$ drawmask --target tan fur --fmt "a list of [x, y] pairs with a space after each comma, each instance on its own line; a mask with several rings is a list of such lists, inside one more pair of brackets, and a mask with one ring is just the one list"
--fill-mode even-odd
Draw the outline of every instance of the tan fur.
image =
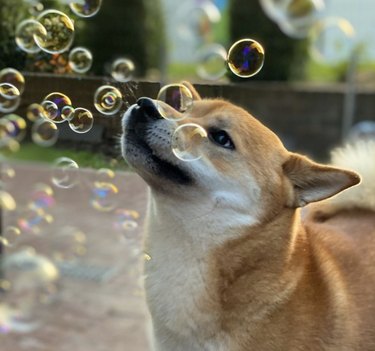
[[[227, 131], [235, 143], [235, 151], [229, 151], [209, 142], [202, 151], [203, 158], [195, 163], [182, 163], [163, 151], [165, 158], [190, 172], [196, 178], [193, 186], [180, 186], [147, 172], [143, 164], [133, 160], [133, 165], [151, 186], [147, 231], [146, 249], [152, 258], [146, 265], [146, 293], [153, 321], [156, 351], [247, 351], [251, 350], [274, 351], [284, 350], [365, 351], [375, 350], [375, 214], [373, 204], [375, 192], [367, 180], [375, 180], [373, 168], [362, 165], [358, 168], [350, 162], [336, 165], [365, 171], [363, 184], [353, 191], [348, 200], [343, 196], [338, 208], [324, 200], [359, 182], [359, 177], [351, 171], [315, 163], [305, 157], [287, 151], [277, 136], [243, 109], [221, 100], [199, 100], [199, 94], [194, 91], [197, 101], [185, 120], [177, 123], [195, 122], [208, 129], [213, 126]], [[300, 207], [312, 202], [306, 214], [301, 218]], [[362, 148], [356, 150], [364, 161], [369, 152]], [[170, 124], [160, 121], [160, 125], [169, 133]], [[364, 188], [371, 201], [360, 195]], [[155, 154], [162, 154], [162, 149], [154, 149]]]

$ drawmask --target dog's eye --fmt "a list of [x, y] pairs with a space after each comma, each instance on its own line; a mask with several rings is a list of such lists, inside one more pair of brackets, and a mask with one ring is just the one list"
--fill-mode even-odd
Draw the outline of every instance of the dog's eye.
[[222, 147], [233, 150], [235, 148], [234, 144], [231, 139], [227, 132], [223, 130], [219, 130], [217, 131], [210, 131], [208, 135], [210, 140], [212, 141], [216, 144]]

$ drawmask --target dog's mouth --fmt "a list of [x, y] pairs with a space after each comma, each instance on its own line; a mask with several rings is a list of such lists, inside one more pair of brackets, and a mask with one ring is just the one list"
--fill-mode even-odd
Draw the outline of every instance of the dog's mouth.
[[192, 183], [192, 178], [185, 169], [178, 165], [171, 162], [166, 158], [164, 158], [161, 152], [156, 152], [147, 140], [147, 133], [155, 126], [162, 121], [162, 118], [154, 106], [143, 104], [143, 107], [138, 101], [138, 105], [131, 107], [125, 115], [123, 120], [124, 126], [123, 141], [123, 155], [130, 165], [134, 167], [137, 172], [148, 182], [154, 180], [155, 176], [183, 185], [187, 185]]

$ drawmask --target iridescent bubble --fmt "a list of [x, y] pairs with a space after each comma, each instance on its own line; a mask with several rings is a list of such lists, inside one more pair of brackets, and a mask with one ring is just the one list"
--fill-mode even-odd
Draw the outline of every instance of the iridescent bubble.
[[45, 210], [50, 208], [54, 206], [55, 204], [55, 200], [53, 196], [54, 195], [53, 190], [49, 185], [43, 183], [39, 183], [34, 186], [33, 193], [32, 191], [30, 202], [28, 207], [32, 209], [41, 209]]
[[311, 40], [310, 53], [314, 59], [330, 64], [337, 64], [337, 63], [349, 60], [352, 53], [355, 48], [355, 41], [356, 33], [351, 23], [343, 18], [336, 18], [332, 17], [323, 20], [316, 23], [311, 30]]
[[8, 226], [4, 228], [2, 235], [2, 237], [0, 236], [3, 240], [2, 239], [2, 244], [9, 247], [14, 246], [20, 238], [21, 232], [19, 228], [14, 226]]
[[74, 107], [68, 105], [64, 107], [63, 107], [61, 111], [61, 116], [63, 120], [70, 121], [74, 116], [74, 111], [75, 111]]
[[95, 182], [92, 189], [91, 200], [91, 206], [95, 209], [102, 212], [108, 212], [113, 210], [117, 205], [117, 200], [118, 188], [114, 184], [107, 182]]
[[89, 132], [92, 128], [93, 127], [94, 119], [92, 113], [88, 110], [84, 108], [79, 107], [74, 110], [74, 113], [72, 117], [69, 121], [69, 125], [72, 130], [77, 133], [85, 133]]
[[115, 60], [112, 65], [111, 74], [114, 79], [120, 82], [127, 82], [131, 80], [133, 76], [135, 70], [135, 66], [133, 62], [129, 59], [125, 58], [120, 58], [116, 60]]
[[253, 76], [259, 72], [263, 66], [264, 62], [264, 50], [262, 46], [257, 42], [251, 39], [243, 39], [234, 43], [229, 50], [228, 55], [228, 65], [231, 71], [236, 75], [242, 78], [248, 78]]
[[112, 115], [117, 113], [120, 109], [122, 105], [122, 95], [120, 91], [116, 88], [108, 85], [105, 85], [98, 88], [95, 93], [94, 98], [94, 104], [96, 109], [101, 113], [105, 115]]
[[26, 116], [29, 121], [34, 122], [44, 117], [44, 109], [40, 104], [34, 103], [30, 105], [29, 105], [26, 112]]
[[202, 127], [194, 123], [187, 123], [179, 126], [175, 131], [172, 137], [172, 151], [176, 157], [183, 161], [194, 161], [198, 160], [203, 156], [204, 146], [207, 142], [207, 134], [206, 130]]
[[14, 211], [16, 208], [16, 203], [12, 195], [9, 193], [3, 190], [0, 190], [0, 209], [4, 211]]
[[44, 100], [41, 104], [41, 106], [43, 110], [43, 117], [48, 120], [50, 121], [54, 121], [57, 117], [58, 119], [59, 111], [57, 105], [53, 102], [49, 100]]
[[86, 253], [87, 249], [87, 239], [85, 233], [79, 229], [75, 227], [71, 226], [65, 226], [56, 233], [50, 240], [49, 244], [52, 252], [52, 256], [55, 261], [71, 261], [78, 258], [82, 256]]
[[7, 100], [11, 99], [15, 99], [19, 97], [20, 96], [20, 92], [19, 91], [16, 87], [9, 83], [0, 83], [0, 95], [3, 99]]
[[227, 53], [224, 47], [218, 44], [211, 44], [204, 47], [199, 51], [197, 55], [198, 61], [197, 72], [198, 76], [203, 79], [212, 80], [216, 80], [222, 77], [226, 72], [226, 67]]
[[73, 160], [67, 157], [60, 157], [54, 161], [54, 167], [52, 177], [52, 182], [56, 187], [63, 188], [71, 188], [75, 186], [78, 182], [79, 171], [79, 167], [77, 163]]
[[[185, 85], [179, 84], [171, 84], [163, 87], [159, 92], [157, 98], [158, 102], [157, 106], [158, 110], [162, 117], [171, 120], [180, 120], [185, 117], [183, 114], [191, 109], [193, 105], [193, 96], [191, 92]], [[181, 114], [174, 114], [170, 109], [166, 108], [165, 103]], [[159, 101], [164, 102], [159, 104]]]
[[35, 208], [31, 206], [23, 211], [20, 215], [17, 222], [18, 226], [22, 231], [33, 234], [42, 234], [44, 227], [52, 223], [54, 218], [42, 208]]
[[58, 139], [59, 131], [57, 127], [53, 122], [44, 119], [40, 119], [33, 123], [31, 134], [32, 139], [37, 145], [45, 147], [49, 147], [55, 144]]
[[106, 182], [111, 181], [115, 178], [115, 173], [113, 170], [106, 168], [100, 168], [96, 173], [96, 181], [102, 182]]
[[17, 88], [20, 94], [22, 94], [24, 90], [25, 86], [25, 80], [23, 75], [17, 70], [13, 68], [5, 68], [0, 71], [0, 83], [8, 83]]
[[77, 47], [73, 49], [72, 49], [70, 53], [69, 54], [69, 64], [72, 70], [77, 73], [85, 73], [91, 68], [93, 61], [93, 57], [91, 52], [87, 49], [83, 47]]
[[78, 1], [74, 1], [69, 4], [71, 9], [77, 16], [82, 17], [91, 17], [95, 15], [99, 11], [101, 6], [102, 0], [80, 0]]
[[0, 147], [6, 147], [8, 144], [12, 139], [11, 135], [15, 132], [15, 128], [14, 125], [7, 120], [5, 119], [0, 119]]
[[[58, 92], [54, 92], [49, 94], [44, 98], [44, 99], [41, 105], [46, 109], [44, 105], [48, 105], [47, 106], [50, 111], [50, 112], [46, 111], [45, 116], [45, 118], [51, 120], [55, 123], [61, 123], [65, 121], [64, 117], [62, 115], [62, 111], [64, 107], [68, 106], [72, 106], [72, 102], [68, 96], [62, 93]], [[51, 101], [54, 104], [50, 104]], [[57, 112], [56, 110], [57, 107]]]
[[34, 38], [35, 42], [39, 48], [48, 53], [54, 54], [61, 53], [69, 49], [73, 41], [74, 37], [74, 25], [71, 19], [65, 14], [59, 11], [55, 10], [46, 10], [39, 15], [37, 19], [45, 29], [47, 31], [44, 33], [38, 33], [34, 34]]
[[6, 121], [12, 125], [12, 126], [14, 126], [9, 128], [10, 132], [9, 131], [8, 137], [9, 137], [18, 141], [22, 141], [25, 136], [26, 132], [26, 122], [23, 118], [18, 115], [14, 114], [9, 114], [2, 117], [2, 121]]
[[41, 50], [34, 40], [34, 35], [38, 36], [43, 37], [47, 35], [47, 31], [46, 30], [41, 23], [35, 20], [31, 19], [26, 19], [19, 23], [16, 29], [15, 34], [15, 40], [18, 47], [22, 50], [28, 53], [32, 54], [37, 53]]
[[140, 216], [138, 212], [134, 210], [126, 209], [116, 209], [115, 214], [114, 212], [115, 218], [113, 225], [114, 228], [124, 234], [125, 238], [130, 239], [135, 239], [133, 234], [129, 232], [131, 232], [138, 227], [138, 221]]
[[21, 101], [20, 97], [13, 98], [9, 99], [10, 98], [4, 98], [0, 93], [0, 112], [3, 113], [7, 113], [14, 112], [19, 106]]

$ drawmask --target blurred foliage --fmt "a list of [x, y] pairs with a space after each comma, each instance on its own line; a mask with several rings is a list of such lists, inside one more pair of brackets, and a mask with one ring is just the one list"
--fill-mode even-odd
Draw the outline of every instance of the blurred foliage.
[[[266, 80], [283, 81], [304, 78], [306, 62], [308, 60], [307, 49], [307, 40], [298, 40], [290, 38], [283, 34], [276, 23], [269, 19], [264, 13], [258, 1], [252, 1], [250, 5], [248, 0], [229, 0], [230, 32], [231, 42], [244, 38], [251, 38], [256, 40], [261, 43], [265, 50], [265, 62], [263, 68], [258, 74], [251, 78], [251, 80]], [[231, 79], [239, 81], [242, 79], [231, 75]]]
[[77, 43], [86, 47], [92, 51], [94, 59], [92, 70], [95, 74], [101, 75], [104, 73], [108, 74], [110, 69], [110, 65], [117, 57], [127, 57], [133, 60], [136, 66], [136, 76], [144, 76], [148, 68], [158, 68], [159, 66], [164, 43], [164, 28], [162, 16], [160, 0], [129, 0], [125, 1], [117, 0], [105, 0], [102, 4], [102, 8], [95, 17], [88, 19], [88, 24], [82, 32], [77, 34]]

